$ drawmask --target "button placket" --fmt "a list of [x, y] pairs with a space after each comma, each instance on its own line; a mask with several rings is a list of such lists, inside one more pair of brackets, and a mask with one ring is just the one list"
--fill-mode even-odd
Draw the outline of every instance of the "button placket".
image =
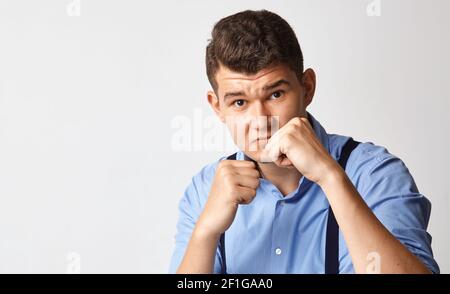
[[286, 261], [287, 256], [285, 251], [287, 247], [286, 243], [285, 245], [286, 236], [283, 236], [282, 222], [282, 218], [280, 214], [283, 212], [283, 204], [284, 200], [276, 200], [274, 207], [275, 211], [272, 229], [271, 259], [271, 265], [272, 269], [277, 269], [278, 273], [283, 273], [287, 260]]

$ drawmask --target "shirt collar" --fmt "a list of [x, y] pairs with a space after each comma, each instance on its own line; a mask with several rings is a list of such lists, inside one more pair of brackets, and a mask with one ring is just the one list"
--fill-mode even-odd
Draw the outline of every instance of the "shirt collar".
[[327, 133], [321, 124], [315, 119], [313, 115], [308, 112], [307, 113], [308, 119], [315, 133], [319, 140], [328, 152], [330, 154], [329, 138]]

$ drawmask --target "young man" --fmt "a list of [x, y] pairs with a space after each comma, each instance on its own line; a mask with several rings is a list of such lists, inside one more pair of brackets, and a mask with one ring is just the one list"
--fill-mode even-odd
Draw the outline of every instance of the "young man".
[[241, 12], [222, 19], [213, 28], [211, 40], [206, 50], [207, 75], [214, 91], [207, 92], [208, 101], [222, 122], [227, 124], [240, 151], [233, 156], [224, 157], [202, 169], [192, 180], [180, 202], [175, 251], [172, 258], [170, 272], [175, 273], [432, 273], [439, 273], [438, 265], [433, 258], [430, 235], [426, 231], [432, 205], [418, 190], [407, 168], [400, 159], [389, 153], [385, 148], [368, 143], [359, 143], [345, 136], [327, 134], [323, 127], [306, 109], [312, 101], [315, 92], [316, 78], [313, 69], [303, 69], [303, 56], [295, 34], [287, 22], [276, 14], [264, 10]]

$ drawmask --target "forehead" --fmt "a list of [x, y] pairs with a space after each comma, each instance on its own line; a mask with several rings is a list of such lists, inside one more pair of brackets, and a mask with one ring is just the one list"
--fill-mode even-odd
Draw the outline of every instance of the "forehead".
[[296, 76], [294, 72], [287, 65], [281, 64], [279, 65], [271, 66], [263, 69], [255, 74], [247, 74], [233, 71], [222, 65], [219, 68], [216, 74], [216, 79], [218, 86], [219, 95], [222, 95], [225, 91], [232, 90], [255, 90], [262, 89], [267, 84], [282, 79], [292, 81]]

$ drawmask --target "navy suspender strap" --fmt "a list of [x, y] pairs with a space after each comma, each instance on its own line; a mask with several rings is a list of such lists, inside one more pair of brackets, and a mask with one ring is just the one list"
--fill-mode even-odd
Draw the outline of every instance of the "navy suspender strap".
[[221, 270], [221, 274], [226, 274], [227, 268], [226, 262], [225, 249], [225, 233], [222, 233], [220, 237], [220, 243], [219, 247], [221, 255], [222, 266]]
[[[221, 256], [222, 266], [221, 270], [221, 274], [226, 274], [227, 268], [226, 262], [225, 243], [225, 233], [224, 233], [222, 234], [221, 234], [219, 242], [220, 242], [219, 247], [220, 252]], [[225, 158], [228, 160], [236, 160], [236, 157], [237, 153], [235, 153]]]
[[[326, 240], [325, 255], [325, 274], [339, 274], [339, 228], [333, 212], [330, 206], [329, 210], [327, 222]], [[352, 151], [358, 146], [360, 142], [354, 141], [351, 137], [345, 144], [342, 149], [340, 157], [338, 161], [341, 167], [345, 170], [348, 159]], [[226, 275], [227, 269], [226, 263], [225, 246], [225, 233], [223, 233], [220, 238], [219, 251], [220, 249], [222, 264], [222, 269], [221, 273]], [[236, 160], [236, 153], [235, 153], [227, 157], [227, 160]]]
[[227, 157], [227, 160], [236, 160], [237, 153], [235, 153]]
[[[329, 210], [327, 224], [326, 238], [325, 257], [325, 274], [339, 274], [339, 228], [333, 212], [330, 205]], [[347, 161], [352, 151], [358, 146], [359, 142], [355, 141], [351, 138], [350, 138], [343, 147], [338, 162], [344, 171], [346, 167]]]

